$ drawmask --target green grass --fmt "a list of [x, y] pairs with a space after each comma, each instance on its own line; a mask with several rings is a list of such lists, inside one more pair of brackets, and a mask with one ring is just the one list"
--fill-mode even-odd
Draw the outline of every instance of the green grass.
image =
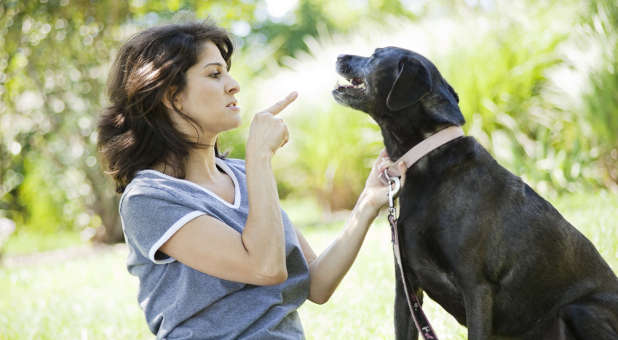
[[[126, 247], [118, 246], [61, 263], [49, 262], [14, 268], [0, 268], [0, 340], [27, 339], [152, 339], [136, 300], [137, 280], [125, 271]], [[317, 305], [307, 302], [299, 310], [308, 339], [393, 339], [394, 266], [390, 243], [390, 235], [384, 216], [380, 216], [370, 231], [355, 263], [329, 302], [324, 305]], [[581, 194], [568, 196], [552, 201], [568, 220], [586, 235], [596, 246], [615, 271], [618, 267], [618, 196], [602, 192], [595, 194]], [[324, 249], [339, 233], [342, 224], [330, 225], [326, 228], [317, 227], [310, 221], [318, 216], [313, 209], [301, 209], [304, 203], [292, 202], [289, 212], [292, 220], [304, 221], [303, 232], [316, 251]], [[466, 339], [466, 330], [431, 300], [425, 299], [425, 310], [441, 339]]]
[[112, 250], [60, 263], [43, 263], [26, 267], [5, 269], [0, 269], [0, 329], [0, 339], [42, 339], [151, 339], [150, 335], [136, 300], [137, 280], [128, 274], [124, 266], [126, 255], [126, 249], [117, 247]]
[[60, 231], [52, 233], [44, 233], [28, 231], [22, 231], [17, 233], [12, 234], [6, 243], [5, 247], [3, 250], [3, 255], [7, 256], [28, 254], [30, 253], [47, 251], [85, 244], [78, 233], [74, 231]]
[[595, 194], [577, 194], [566, 196], [551, 202], [562, 214], [568, 221], [582, 232], [597, 248], [603, 257], [609, 264], [616, 273], [618, 270], [618, 195], [603, 191]]

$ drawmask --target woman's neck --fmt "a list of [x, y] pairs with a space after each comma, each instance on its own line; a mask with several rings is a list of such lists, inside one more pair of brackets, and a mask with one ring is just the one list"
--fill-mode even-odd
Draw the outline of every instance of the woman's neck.
[[[216, 142], [216, 136], [201, 142], [204, 145], [212, 145], [201, 148], [191, 148], [184, 164], [184, 179], [186, 179], [196, 183], [212, 183], [220, 180], [222, 174], [217, 168], [214, 146]], [[163, 162], [153, 167], [153, 169], [174, 177], [182, 176]]]
[[198, 183], [215, 182], [220, 179], [221, 173], [217, 168], [215, 160], [215, 154], [214, 147], [209, 147], [205, 148], [193, 149], [189, 152], [189, 155], [185, 164], [185, 179]]

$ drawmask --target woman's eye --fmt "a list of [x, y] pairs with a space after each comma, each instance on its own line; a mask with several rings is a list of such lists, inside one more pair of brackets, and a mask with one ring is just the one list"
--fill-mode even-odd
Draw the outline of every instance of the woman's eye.
[[222, 72], [214, 72], [210, 74], [209, 73], [209, 77], [214, 78], [216, 79], [220, 77], [221, 73]]

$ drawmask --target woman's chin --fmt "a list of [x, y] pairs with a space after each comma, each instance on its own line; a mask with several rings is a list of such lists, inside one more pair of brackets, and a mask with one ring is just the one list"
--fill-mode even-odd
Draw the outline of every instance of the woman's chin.
[[224, 125], [223, 131], [226, 131], [235, 129], [241, 126], [242, 120], [240, 114], [238, 114], [233, 117], [231, 117], [225, 126]]
[[242, 119], [239, 111], [235, 116], [234, 124], [233, 128], [237, 128], [241, 125], [242, 121]]

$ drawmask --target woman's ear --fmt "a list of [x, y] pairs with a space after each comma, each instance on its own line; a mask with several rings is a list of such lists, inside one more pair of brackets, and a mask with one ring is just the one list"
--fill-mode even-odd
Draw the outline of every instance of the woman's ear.
[[[172, 87], [168, 88], [163, 97], [162, 102], [165, 107], [172, 112], [174, 112], [174, 106], [179, 110], [182, 111], [181, 94], [177, 92], [177, 88], [174, 86], [170, 86]], [[173, 107], [171, 103], [175, 103]]]

